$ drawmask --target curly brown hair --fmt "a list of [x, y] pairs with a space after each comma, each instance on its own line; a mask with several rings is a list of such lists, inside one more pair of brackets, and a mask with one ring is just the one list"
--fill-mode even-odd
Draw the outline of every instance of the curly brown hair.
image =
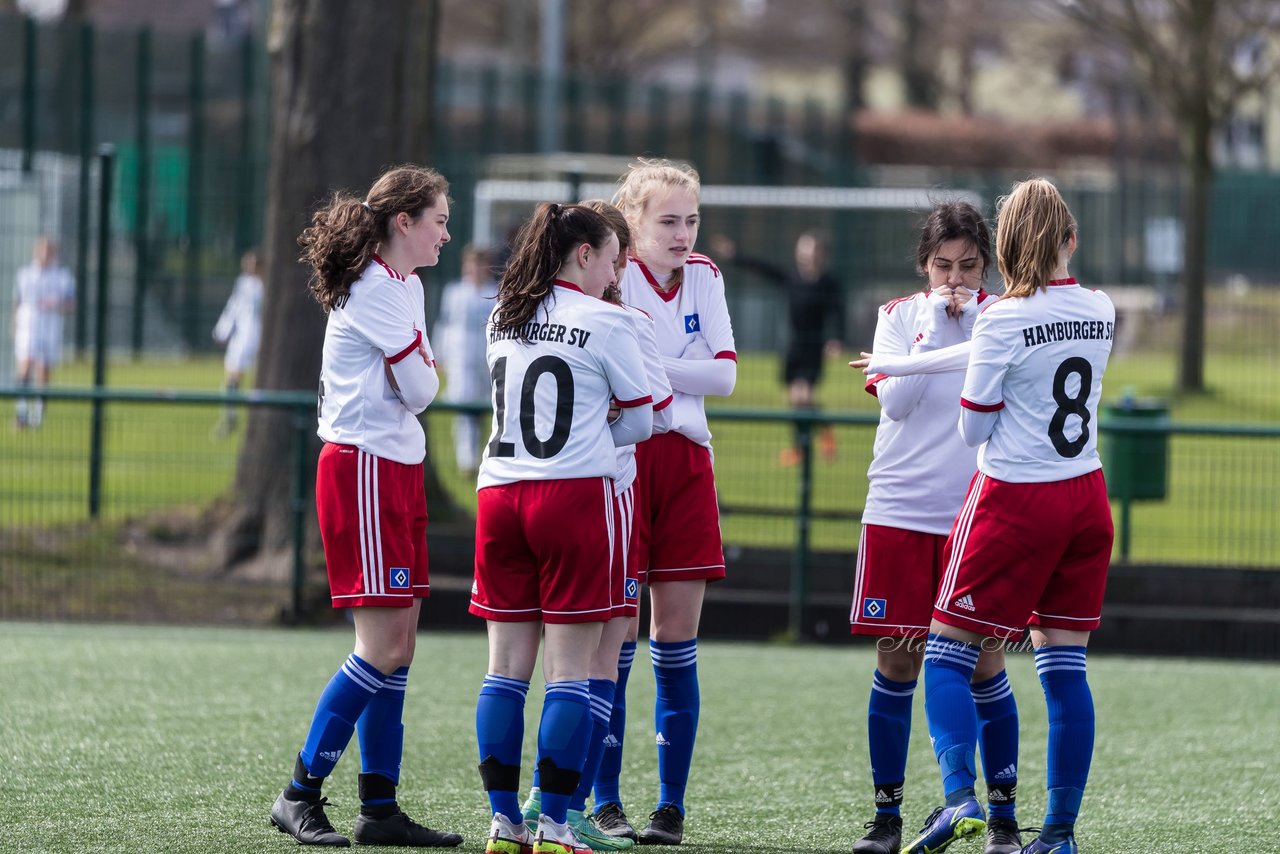
[[313, 269], [308, 284], [312, 295], [328, 312], [343, 299], [371, 261], [380, 243], [388, 240], [390, 220], [403, 211], [415, 218], [448, 194], [448, 181], [433, 169], [412, 164], [405, 164], [388, 169], [378, 177], [363, 200], [342, 192], [336, 192], [327, 203], [313, 214], [310, 226], [301, 233], [297, 242], [304, 249], [299, 261]]
[[588, 207], [576, 204], [566, 205], [542, 203], [519, 231], [515, 241], [515, 250], [501, 278], [492, 323], [495, 331], [512, 333], [519, 340], [525, 340], [524, 329], [552, 290], [554, 278], [568, 255], [584, 242], [600, 250], [614, 232], [605, 218]]

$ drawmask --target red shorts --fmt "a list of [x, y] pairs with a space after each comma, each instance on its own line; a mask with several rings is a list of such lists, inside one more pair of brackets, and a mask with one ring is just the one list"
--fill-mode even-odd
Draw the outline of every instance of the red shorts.
[[476, 525], [476, 560], [470, 612], [485, 619], [506, 622], [542, 621], [548, 623], [604, 622], [612, 618], [615, 602], [621, 607], [625, 575], [616, 541], [614, 496], [611, 478], [591, 478], [516, 482], [479, 489]]
[[879, 525], [863, 524], [859, 542], [850, 621], [852, 635], [927, 637], [938, 585], [942, 577], [945, 536]]
[[710, 450], [677, 433], [661, 433], [636, 445], [637, 480], [640, 490], [637, 499], [636, 524], [638, 530], [640, 582], [650, 584], [668, 581], [699, 580], [716, 581], [725, 578], [725, 566], [719, 522], [718, 505]]
[[637, 485], [634, 481], [629, 488], [615, 498], [616, 537], [618, 553], [617, 558], [624, 570], [621, 604], [614, 604], [612, 617], [635, 617], [638, 612], [638, 597], [639, 587], [638, 572], [639, 562], [637, 544], [637, 531], [634, 522]]
[[426, 538], [427, 516], [422, 464], [405, 465], [361, 451], [354, 446], [326, 443], [320, 452], [316, 478], [316, 501], [333, 607], [369, 606], [408, 607], [414, 600], [429, 596], [428, 563]]
[[946, 545], [947, 567], [935, 603], [934, 618], [945, 624], [995, 637], [1020, 636], [1027, 625], [1091, 632], [1098, 627], [1113, 543], [1113, 522], [1101, 469], [1072, 479], [1045, 483], [1007, 483], [976, 473]]

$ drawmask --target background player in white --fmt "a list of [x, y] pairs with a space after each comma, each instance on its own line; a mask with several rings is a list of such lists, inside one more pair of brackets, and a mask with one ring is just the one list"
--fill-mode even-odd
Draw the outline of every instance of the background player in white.
[[[627, 218], [634, 242], [631, 261], [622, 280], [623, 300], [652, 316], [662, 363], [674, 393], [669, 430], [637, 446], [636, 522], [640, 573], [649, 586], [651, 613], [649, 643], [656, 681], [655, 721], [660, 784], [657, 804], [648, 824], [637, 836], [643, 844], [678, 844], [683, 840], [684, 798], [695, 741], [700, 705], [696, 663], [698, 626], [706, 584], [725, 576], [710, 440], [703, 399], [707, 395], [729, 396], [736, 382], [736, 349], [720, 271], [708, 257], [693, 252], [699, 229], [699, 177], [692, 168], [663, 160], [639, 160], [622, 179], [615, 202]], [[616, 700], [609, 744], [596, 785], [596, 822], [611, 835], [636, 835], [622, 808], [618, 779], [621, 762], [625, 704]], [[635, 645], [629, 642], [620, 657], [618, 695], [621, 699]]]
[[[608, 738], [619, 674], [618, 662], [622, 645], [629, 637], [633, 653], [638, 609], [638, 560], [634, 519], [636, 484], [635, 444], [617, 447], [617, 471], [614, 477], [615, 508], [617, 515], [617, 538], [626, 572], [622, 601], [615, 604], [614, 615], [605, 625], [591, 666], [590, 677], [593, 728], [588, 752], [579, 784], [570, 801], [568, 818], [580, 840], [597, 850], [627, 850], [635, 844], [631, 838], [603, 833], [591, 817], [585, 814], [587, 797], [591, 794]], [[606, 289], [602, 297], [605, 301], [621, 306], [636, 325], [637, 336], [653, 399], [653, 434], [664, 432], [668, 428], [672, 394], [662, 366], [651, 319], [644, 312], [621, 303], [621, 291], [615, 284]], [[624, 216], [616, 207], [602, 200], [589, 200], [581, 203], [604, 217], [619, 238], [619, 254], [615, 271], [620, 280], [627, 265], [627, 255], [631, 242], [629, 227]], [[535, 770], [534, 785], [523, 808], [526, 823], [536, 824], [540, 809], [540, 791]]]
[[[61, 361], [64, 316], [72, 310], [75, 300], [75, 283], [70, 271], [57, 263], [57, 246], [49, 237], [42, 235], [35, 241], [32, 262], [18, 270], [12, 324], [18, 385], [41, 388], [48, 385], [53, 368]], [[38, 427], [42, 423], [44, 402], [41, 397], [32, 399], [18, 398], [16, 406], [16, 423], [19, 428]]]
[[[538, 738], [541, 811], [532, 850], [541, 854], [589, 852], [567, 822], [569, 800], [579, 784], [592, 730], [590, 668], [605, 625], [622, 599], [625, 570], [617, 540], [614, 487], [616, 447], [647, 439], [652, 427], [652, 400], [633, 323], [624, 310], [599, 299], [614, 282], [620, 243], [603, 216], [581, 205], [542, 204], [522, 231], [499, 286], [498, 303], [489, 322], [488, 358], [493, 386], [493, 430], [478, 477], [475, 574], [470, 611], [488, 620], [489, 664], [477, 702], [476, 722], [481, 776], [494, 815], [486, 851], [516, 854], [529, 850], [531, 840], [518, 799], [525, 699], [542, 637], [546, 692]], [[611, 404], [620, 408], [616, 421], [607, 422]]]
[[1074, 826], [1088, 775], [1094, 736], [1093, 704], [1086, 677], [1086, 649], [1090, 631], [1098, 627], [1113, 538], [1112, 519], [1096, 445], [1098, 404], [1115, 328], [1115, 309], [1105, 294], [1081, 288], [1067, 269], [1077, 245], [1077, 224], [1056, 188], [1044, 179], [1018, 183], [998, 207], [997, 260], [1007, 288], [1003, 297], [976, 320], [961, 402], [960, 432], [969, 446], [980, 446], [977, 472], [947, 542], [947, 569], [936, 600], [925, 659], [926, 711], [947, 799], [908, 851], [934, 852], [982, 827], [983, 812], [973, 795], [975, 719], [969, 684], [981, 645], [991, 638], [1017, 637], [1028, 624], [1048, 709], [1048, 802], [1043, 830], [1023, 851], [1033, 854], [1075, 854]]
[[[453, 402], [472, 402], [484, 400], [489, 393], [489, 375], [485, 357], [486, 345], [485, 326], [497, 293], [492, 254], [485, 246], [469, 245], [463, 249], [461, 277], [445, 286], [441, 295], [439, 312], [432, 338], [440, 352], [448, 354], [442, 366], [444, 373], [443, 399]], [[463, 414], [453, 419], [453, 433], [456, 464], [459, 471], [475, 473], [479, 462], [480, 416]]]
[[[255, 366], [261, 338], [263, 291], [263, 283], [259, 274], [259, 256], [257, 250], [251, 248], [242, 255], [239, 274], [229, 298], [211, 334], [215, 342], [226, 347], [224, 362], [224, 382], [226, 391], [230, 393], [238, 392], [244, 374]], [[235, 429], [237, 408], [230, 404], [225, 409], [221, 420], [215, 428], [215, 435], [226, 436]]]
[[[868, 736], [876, 814], [867, 834], [853, 845], [854, 854], [897, 854], [901, 844], [901, 807], [915, 691], [936, 592], [943, 573], [943, 547], [976, 467], [976, 452], [966, 445], [955, 428], [964, 376], [963, 364], [950, 372], [895, 378], [881, 374], [869, 377], [865, 387], [881, 404], [859, 546], [850, 621], [852, 634], [880, 637], [868, 709]], [[968, 202], [953, 201], [937, 204], [922, 224], [916, 252], [917, 272], [928, 280], [926, 289], [880, 307], [873, 350], [878, 356], [926, 353], [968, 340], [979, 312], [997, 299], [981, 288], [992, 259], [992, 237], [981, 212]], [[1004, 670], [1003, 651], [995, 646], [980, 657], [972, 688], [982, 724], [983, 758], [993, 816], [988, 828], [986, 854], [1007, 854], [1021, 849], [1014, 812], [1018, 734], [1017, 708]]]
[[312, 269], [311, 292], [328, 314], [321, 366], [318, 435], [324, 440], [316, 475], [317, 509], [334, 607], [352, 607], [356, 647], [322, 692], [291, 779], [271, 809], [272, 824], [304, 844], [347, 846], [350, 840], [336, 832], [325, 813], [321, 787], [357, 730], [363, 771], [359, 776], [360, 813], [353, 829], [356, 842], [375, 845], [456, 846], [463, 837], [426, 828], [403, 814], [396, 799], [403, 745], [402, 715], [421, 601], [429, 592], [426, 538], [427, 514], [423, 481], [425, 435], [417, 417], [433, 399], [439, 384], [425, 330], [423, 287], [413, 270], [437, 264], [442, 246], [449, 241], [447, 183], [435, 170], [406, 164], [387, 171], [375, 181], [364, 200], [338, 193], [314, 217], [299, 239], [305, 261]]

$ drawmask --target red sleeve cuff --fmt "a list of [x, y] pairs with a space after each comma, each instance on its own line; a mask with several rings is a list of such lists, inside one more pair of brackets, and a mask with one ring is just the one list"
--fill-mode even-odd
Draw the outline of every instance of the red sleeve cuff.
[[720, 351], [715, 354], [713, 358], [716, 359], [727, 359], [736, 362], [736, 353], [733, 351]]
[[880, 373], [868, 378], [864, 387], [865, 391], [874, 397], [878, 397], [878, 389], [877, 385], [881, 380], [889, 378], [888, 374]]
[[1002, 401], [992, 404], [983, 404], [977, 403], [961, 398], [960, 403], [963, 408], [978, 412], [994, 412], [1003, 409], [1005, 405]]
[[387, 357], [387, 362], [393, 365], [401, 361], [418, 348], [422, 339], [422, 331], [416, 330], [415, 340], [412, 343], [401, 351], [391, 356]]
[[620, 408], [631, 408], [652, 403], [652, 395], [645, 395], [644, 397], [627, 401], [619, 400], [615, 400], [616, 405]]
[[673, 395], [669, 395], [663, 400], [654, 404], [653, 408], [655, 412], [661, 411], [673, 402]]

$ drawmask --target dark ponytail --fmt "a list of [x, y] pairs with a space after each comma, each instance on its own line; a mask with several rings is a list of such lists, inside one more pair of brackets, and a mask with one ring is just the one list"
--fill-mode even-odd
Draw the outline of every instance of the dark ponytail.
[[539, 306], [551, 291], [555, 276], [571, 252], [585, 242], [598, 250], [604, 247], [613, 231], [603, 216], [582, 205], [565, 205], [543, 203], [538, 206], [533, 215], [521, 228], [515, 240], [515, 249], [499, 283], [498, 302], [492, 321], [495, 331], [515, 333], [515, 337], [524, 340], [523, 327], [532, 320]]
[[429, 168], [408, 164], [388, 169], [376, 180], [363, 201], [349, 194], [336, 192], [327, 204], [313, 214], [311, 225], [297, 238], [303, 252], [299, 260], [313, 269], [308, 285], [313, 296], [328, 312], [346, 295], [373, 258], [379, 245], [390, 236], [390, 221], [402, 211], [415, 218], [448, 194], [448, 183], [438, 172]]

